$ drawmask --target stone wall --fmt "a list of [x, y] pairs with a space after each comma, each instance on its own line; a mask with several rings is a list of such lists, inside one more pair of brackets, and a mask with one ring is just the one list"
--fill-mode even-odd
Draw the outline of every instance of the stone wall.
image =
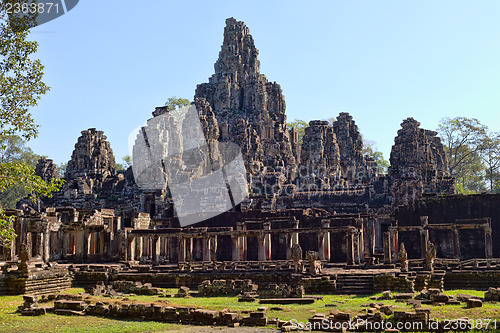
[[[412, 202], [405, 206], [401, 206], [395, 211], [394, 216], [400, 226], [420, 225], [420, 216], [428, 216], [428, 224], [454, 223], [458, 220], [476, 219], [480, 219], [491, 216], [492, 240], [500, 239], [500, 194], [475, 194], [477, 195], [428, 196]], [[485, 237], [481, 235], [474, 237], [470, 236], [462, 241], [464, 247], [462, 252], [476, 258], [484, 258], [484, 250], [479, 243], [473, 240]], [[497, 258], [500, 257], [500, 243], [493, 240], [493, 257]], [[437, 242], [438, 256], [440, 258], [440, 246], [450, 245], [450, 242]]]

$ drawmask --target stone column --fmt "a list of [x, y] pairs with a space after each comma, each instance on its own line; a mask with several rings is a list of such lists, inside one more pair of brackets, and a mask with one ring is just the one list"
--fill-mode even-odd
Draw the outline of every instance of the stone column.
[[106, 234], [106, 232], [105, 231], [101, 231], [99, 234], [99, 253], [101, 258], [104, 259], [104, 257], [108, 257], [109, 253], [109, 251], [105, 251], [106, 249], [105, 250], [106, 245], [104, 244], [109, 244], [109, 242], [105, 242]]
[[398, 239], [397, 235], [397, 230], [392, 227], [389, 227], [390, 241], [391, 259], [392, 259], [391, 262], [392, 263], [394, 264], [397, 257], [397, 252], [398, 254], [397, 247], [397, 243]]
[[286, 258], [287, 260], [291, 260], [292, 254], [292, 235], [291, 233], [288, 233], [285, 235], [286, 239]]
[[79, 256], [81, 261], [83, 262], [86, 256], [86, 254], [88, 243], [85, 241], [87, 240], [85, 230], [83, 229], [80, 231], [75, 232], [75, 253]]
[[84, 242], [84, 257], [88, 262], [91, 252], [91, 242], [92, 236], [90, 231], [87, 231], [83, 234], [85, 235]]
[[43, 232], [43, 255], [42, 260], [46, 263], [48, 263], [50, 260], [50, 231], [46, 230], [44, 231]]
[[211, 261], [210, 250], [211, 252], [211, 244], [210, 239], [208, 235], [205, 235], [202, 239], [203, 260], [204, 261]]
[[[330, 261], [330, 232], [328, 231], [321, 231], [318, 235], [319, 255], [319, 259], [322, 260]], [[326, 220], [322, 220], [322, 227], [325, 228], [329, 228], [330, 226], [330, 221]]]
[[392, 253], [391, 246], [392, 248], [391, 236], [390, 232], [385, 232], [383, 233], [384, 253], [384, 263], [388, 264], [392, 262]]
[[346, 242], [347, 260], [347, 264], [349, 265], [353, 265], [354, 263], [354, 231], [348, 231], [346, 237]]
[[136, 255], [136, 260], [140, 262], [143, 255], [143, 237], [141, 236], [137, 236], [135, 237]]
[[[271, 260], [272, 256], [271, 255], [271, 235], [272, 234], [268, 233], [264, 235], [264, 244], [265, 256], [265, 260]], [[263, 229], [266, 230], [271, 230], [271, 224], [270, 222], [266, 222], [264, 223], [263, 224]]]
[[183, 237], [179, 237], [178, 240], [178, 262], [185, 262], [186, 260], [186, 239]]
[[155, 265], [159, 265], [160, 239], [158, 236], [153, 236], [152, 241], [152, 264]]
[[358, 231], [354, 231], [352, 235], [353, 242], [354, 256], [354, 264], [359, 264], [360, 262], [360, 240], [359, 233]]
[[214, 235], [209, 238], [210, 248], [210, 260], [212, 261], [216, 261], [217, 259], [217, 245], [218, 247], [217, 240], [218, 240], [217, 235]]
[[[287, 239], [287, 248], [286, 257], [289, 261], [291, 258], [292, 248], [294, 244], [299, 244], [299, 233], [297, 232], [293, 232], [291, 233], [286, 235]], [[292, 229], [298, 229], [299, 225], [299, 221], [293, 221], [292, 224]]]
[[240, 247], [239, 243], [240, 239], [241, 238], [236, 235], [231, 235], [232, 247], [232, 261], [239, 261], [240, 259]]
[[427, 247], [427, 245], [429, 241], [429, 232], [427, 228], [428, 222], [428, 216], [420, 216], [420, 221], [422, 228], [420, 231], [420, 241], [421, 255], [421, 259], [426, 259]]
[[60, 241], [59, 254], [60, 259], [65, 259], [65, 255], [66, 257], [68, 243], [67, 242], [67, 235], [64, 231], [64, 229], [60, 228], [58, 231], [58, 237]]
[[457, 227], [453, 227], [452, 230], [453, 236], [454, 254], [454, 258], [456, 259], [460, 259], [461, 255], [460, 251], [459, 234], [459, 230]]
[[160, 260], [162, 257], [164, 261], [165, 260], [167, 256], [167, 251], [166, 246], [167, 246], [166, 242], [166, 238], [165, 236], [161, 236], [160, 239]]
[[357, 235], [358, 249], [357, 254], [358, 252], [358, 263], [364, 263], [365, 249], [364, 230], [365, 230], [363, 221], [361, 218], [358, 228], [359, 231]]
[[375, 252], [376, 233], [375, 230], [375, 220], [373, 217], [369, 217], [368, 220], [367, 227], [368, 225], [368, 236], [367, 234], [368, 239], [367, 246], [368, 244], [367, 254], [369, 257], [373, 257]]
[[193, 238], [187, 238], [185, 239], [186, 251], [186, 261], [191, 262], [193, 259]]
[[128, 246], [129, 250], [128, 259], [130, 261], [135, 261], [136, 245], [136, 240], [134, 236], [130, 235], [129, 235], [127, 239]]
[[492, 231], [491, 227], [487, 227], [484, 229], [485, 235], [485, 254], [486, 258], [492, 258], [493, 256], [493, 252], [492, 235]]
[[[237, 260], [241, 261], [245, 261], [246, 259], [247, 245], [247, 237], [245, 236], [239, 236], [238, 242], [239, 250], [239, 257]], [[244, 224], [240, 222], [237, 222], [236, 225], [237, 230], [239, 231], [243, 231], [244, 229]]]
[[258, 246], [258, 260], [261, 261], [265, 261], [265, 247], [264, 234], [262, 233], [257, 236]]

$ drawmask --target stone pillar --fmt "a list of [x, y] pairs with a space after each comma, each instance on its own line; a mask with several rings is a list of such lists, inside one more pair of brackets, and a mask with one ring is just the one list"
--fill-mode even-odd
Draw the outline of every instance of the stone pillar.
[[106, 245], [110, 243], [105, 241], [107, 234], [105, 231], [101, 231], [99, 234], [99, 253], [101, 258], [108, 257], [109, 253], [109, 249], [107, 252], [106, 247], [107, 247]]
[[367, 246], [368, 244], [367, 252], [368, 257], [373, 257], [375, 253], [376, 232], [375, 229], [375, 220], [373, 217], [369, 217], [367, 225], [368, 227], [367, 235], [368, 239]]
[[185, 239], [186, 251], [186, 261], [191, 262], [193, 259], [193, 238], [187, 238]]
[[384, 253], [384, 263], [388, 264], [392, 262], [392, 253], [391, 246], [392, 248], [391, 236], [390, 232], [385, 232], [383, 233]]
[[240, 259], [240, 245], [239, 243], [241, 238], [236, 235], [231, 235], [232, 247], [232, 261], [239, 261]]
[[137, 236], [135, 237], [136, 255], [136, 260], [140, 262], [143, 255], [143, 237], [141, 236]]
[[186, 260], [186, 239], [183, 237], [179, 237], [178, 240], [178, 262], [185, 262]]
[[204, 261], [211, 261], [211, 255], [210, 257], [211, 248], [211, 244], [210, 239], [208, 235], [205, 235], [202, 239], [203, 260]]
[[286, 239], [286, 258], [287, 260], [291, 260], [292, 254], [292, 235], [291, 233], [288, 233], [285, 235]]
[[397, 234], [397, 230], [392, 227], [389, 227], [390, 241], [391, 260], [391, 264], [392, 262], [394, 264], [397, 257], [398, 250], [397, 249]]
[[493, 258], [493, 252], [492, 235], [492, 231], [491, 227], [487, 227], [484, 229], [485, 235], [485, 254], [486, 258]]
[[347, 260], [347, 264], [349, 265], [353, 265], [354, 263], [354, 231], [348, 231], [346, 237], [346, 242]]
[[355, 231], [352, 235], [353, 242], [354, 256], [354, 264], [359, 264], [360, 262], [360, 241], [359, 232]]
[[217, 235], [214, 235], [209, 238], [210, 248], [210, 260], [212, 261], [216, 261], [217, 259], [217, 255], [216, 257], [217, 252], [217, 248], [218, 244], [217, 243]]
[[87, 239], [87, 235], [84, 229], [80, 230], [80, 235], [76, 234], [75, 237], [75, 247], [77, 247], [76, 251], [79, 255], [82, 262], [84, 261], [87, 256], [88, 243]]
[[[299, 233], [297, 232], [293, 232], [291, 233], [286, 235], [287, 239], [287, 248], [286, 257], [289, 261], [291, 258], [292, 248], [294, 244], [299, 244]], [[292, 229], [298, 229], [299, 225], [299, 221], [293, 221], [292, 224]]]
[[[265, 256], [265, 260], [271, 260], [272, 256], [271, 255], [271, 235], [270, 233], [266, 233], [264, 236], [264, 244]], [[270, 222], [266, 222], [264, 223], [263, 224], [263, 229], [266, 230], [271, 230], [271, 224]]]
[[420, 216], [420, 221], [422, 228], [420, 231], [420, 241], [421, 255], [421, 259], [426, 259], [427, 247], [427, 245], [429, 241], [429, 232], [427, 228], [428, 222], [428, 216]]
[[127, 241], [129, 250], [128, 259], [130, 261], [135, 261], [136, 245], [136, 241], [134, 236], [128, 236]]
[[[247, 237], [243, 235], [238, 237], [239, 255], [238, 261], [245, 261], [246, 259], [247, 245]], [[244, 224], [240, 222], [236, 222], [236, 227], [238, 231], [244, 231]]]
[[359, 230], [357, 235], [358, 249], [357, 254], [358, 252], [358, 263], [364, 263], [365, 251], [365, 245], [364, 232], [365, 228], [364, 227], [364, 223], [363, 219], [361, 219], [358, 226]]
[[459, 230], [457, 227], [453, 227], [452, 230], [453, 236], [454, 254], [454, 258], [456, 259], [460, 259], [461, 255], [460, 251], [459, 234]]
[[60, 241], [59, 254], [60, 259], [65, 259], [65, 255], [66, 257], [68, 243], [67, 242], [67, 235], [64, 230], [65, 229], [60, 228], [58, 232], [58, 237]]
[[264, 234], [262, 233], [257, 236], [258, 246], [258, 260], [261, 261], [265, 261], [265, 247]]
[[157, 236], [153, 236], [151, 240], [152, 242], [152, 264], [155, 265], [159, 265], [160, 244], [160, 238]]
[[[318, 235], [319, 255], [319, 259], [321, 260], [330, 261], [330, 232], [328, 231], [321, 231]], [[325, 228], [329, 228], [330, 226], [330, 221], [328, 220], [323, 220], [322, 223], [322, 227]]]
[[43, 253], [44, 235], [45, 236], [43, 232], [41, 230], [40, 232], [36, 233], [36, 250], [35, 248], [36, 253], [34, 256], [40, 259], [42, 259]]
[[43, 233], [43, 255], [42, 260], [46, 263], [48, 263], [50, 260], [50, 231], [46, 230]]

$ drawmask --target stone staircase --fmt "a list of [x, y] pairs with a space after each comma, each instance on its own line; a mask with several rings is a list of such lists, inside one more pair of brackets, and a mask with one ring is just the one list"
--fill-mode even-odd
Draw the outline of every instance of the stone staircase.
[[354, 275], [344, 274], [339, 274], [337, 277], [337, 288], [336, 293], [339, 294], [369, 295], [374, 293], [373, 275], [369, 274], [364, 274], [362, 275], [358, 274]]

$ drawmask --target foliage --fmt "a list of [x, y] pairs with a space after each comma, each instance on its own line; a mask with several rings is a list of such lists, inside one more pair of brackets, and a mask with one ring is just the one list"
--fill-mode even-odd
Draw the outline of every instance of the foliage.
[[379, 168], [380, 172], [386, 174], [390, 165], [389, 161], [385, 160], [382, 152], [378, 151], [376, 147], [375, 141], [366, 139], [363, 136], [363, 147], [362, 152], [364, 156], [369, 157], [374, 159], [374, 160], [377, 164]]
[[490, 133], [487, 126], [482, 124], [479, 120], [473, 118], [457, 117], [452, 119], [448, 118], [443, 118], [439, 124], [438, 131], [445, 147], [445, 151], [449, 162], [449, 173], [457, 178], [458, 192], [468, 194], [488, 191], [492, 192], [496, 191], [500, 182], [500, 137], [499, 133]]
[[[5, 162], [0, 164], [0, 191], [5, 191], [9, 188], [16, 185], [21, 184], [23, 189], [27, 192], [31, 194], [31, 197], [34, 202], [41, 196], [51, 196], [53, 192], [58, 191], [64, 181], [61, 180], [53, 179], [48, 182], [43, 181], [39, 176], [35, 175], [35, 169], [24, 162]], [[13, 218], [6, 215], [3, 207], [0, 207], [0, 245], [7, 247], [9, 247], [15, 235], [13, 231], [10, 227], [13, 221]]]
[[179, 121], [183, 120], [187, 111], [187, 110], [186, 106], [190, 105], [190, 101], [188, 99], [182, 98], [177, 98], [174, 96], [167, 99], [169, 100], [164, 104], [169, 108], [170, 113], [173, 117]]
[[[37, 127], [30, 113], [30, 108], [36, 106], [39, 99], [50, 89], [42, 82], [43, 68], [39, 60], [30, 58], [37, 50], [38, 43], [27, 40], [29, 28], [35, 25], [36, 15], [8, 15], [5, 10], [8, 4], [14, 4], [20, 2], [15, 0], [0, 0], [0, 136], [4, 138], [14, 135], [26, 140], [36, 137], [37, 133]], [[3, 143], [1, 148], [4, 149], [6, 161], [0, 162], [0, 191], [4, 191], [13, 186], [21, 185], [24, 190], [31, 194], [32, 199], [36, 200], [40, 195], [49, 195], [61, 186], [62, 181], [53, 180], [46, 184], [40, 177], [35, 175], [34, 168], [24, 161], [15, 160], [7, 161], [8, 155], [15, 156], [21, 151], [16, 145], [16, 141], [12, 139], [13, 144], [10, 148], [8, 144]], [[6, 215], [3, 207], [0, 207], [0, 243], [8, 247], [15, 234], [11, 228], [12, 218]]]
[[307, 122], [304, 121], [299, 119], [296, 119], [292, 122], [287, 123], [288, 126], [296, 129], [298, 134], [298, 143], [301, 144], [303, 143], [303, 137], [305, 133], [305, 128], [307, 128], [309, 126]]
[[487, 139], [487, 127], [474, 118], [457, 117], [455, 118], [443, 118], [438, 126], [438, 132], [440, 135], [447, 150], [449, 165], [449, 171], [452, 175], [456, 174], [458, 169], [469, 162], [469, 158], [483, 149], [485, 142]]
[[125, 155], [127, 156], [122, 157], [122, 159], [125, 163], [127, 167], [127, 168], [131, 166], [132, 164], [132, 159], [130, 155]]
[[132, 159], [130, 155], [125, 155], [127, 156], [122, 157], [122, 159], [124, 163], [117, 163], [116, 162], [115, 167], [117, 171], [127, 170], [132, 164]]
[[498, 189], [498, 185], [500, 181], [499, 173], [500, 169], [500, 133], [490, 133], [486, 141], [484, 149], [479, 154], [483, 162], [485, 169], [485, 180], [487, 180], [489, 184], [489, 191], [494, 192]]
[[[9, 135], [5, 136], [0, 136], [0, 163], [11, 162], [23, 162], [33, 168], [35, 167], [40, 156], [34, 153], [30, 148], [25, 146], [25, 142], [21, 137], [14, 135]], [[5, 209], [14, 209], [18, 201], [29, 194], [24, 188], [20, 182], [11, 186], [2, 192], [0, 192], [0, 206]]]
[[39, 60], [30, 58], [37, 50], [38, 44], [34, 41], [27, 41], [29, 31], [27, 28], [34, 25], [36, 17], [32, 16], [17, 17], [13, 15], [8, 16], [5, 12], [5, 6], [9, 3], [18, 3], [14, 0], [0, 0], [0, 97], [1, 101], [0, 110], [0, 136], [17, 134], [27, 140], [37, 136], [37, 126], [34, 122], [29, 109], [37, 105], [38, 101], [49, 89], [42, 81], [43, 73], [43, 67]]
[[57, 169], [61, 177], [64, 177], [65, 173], [66, 173], [67, 163], [62, 163], [57, 166]]

